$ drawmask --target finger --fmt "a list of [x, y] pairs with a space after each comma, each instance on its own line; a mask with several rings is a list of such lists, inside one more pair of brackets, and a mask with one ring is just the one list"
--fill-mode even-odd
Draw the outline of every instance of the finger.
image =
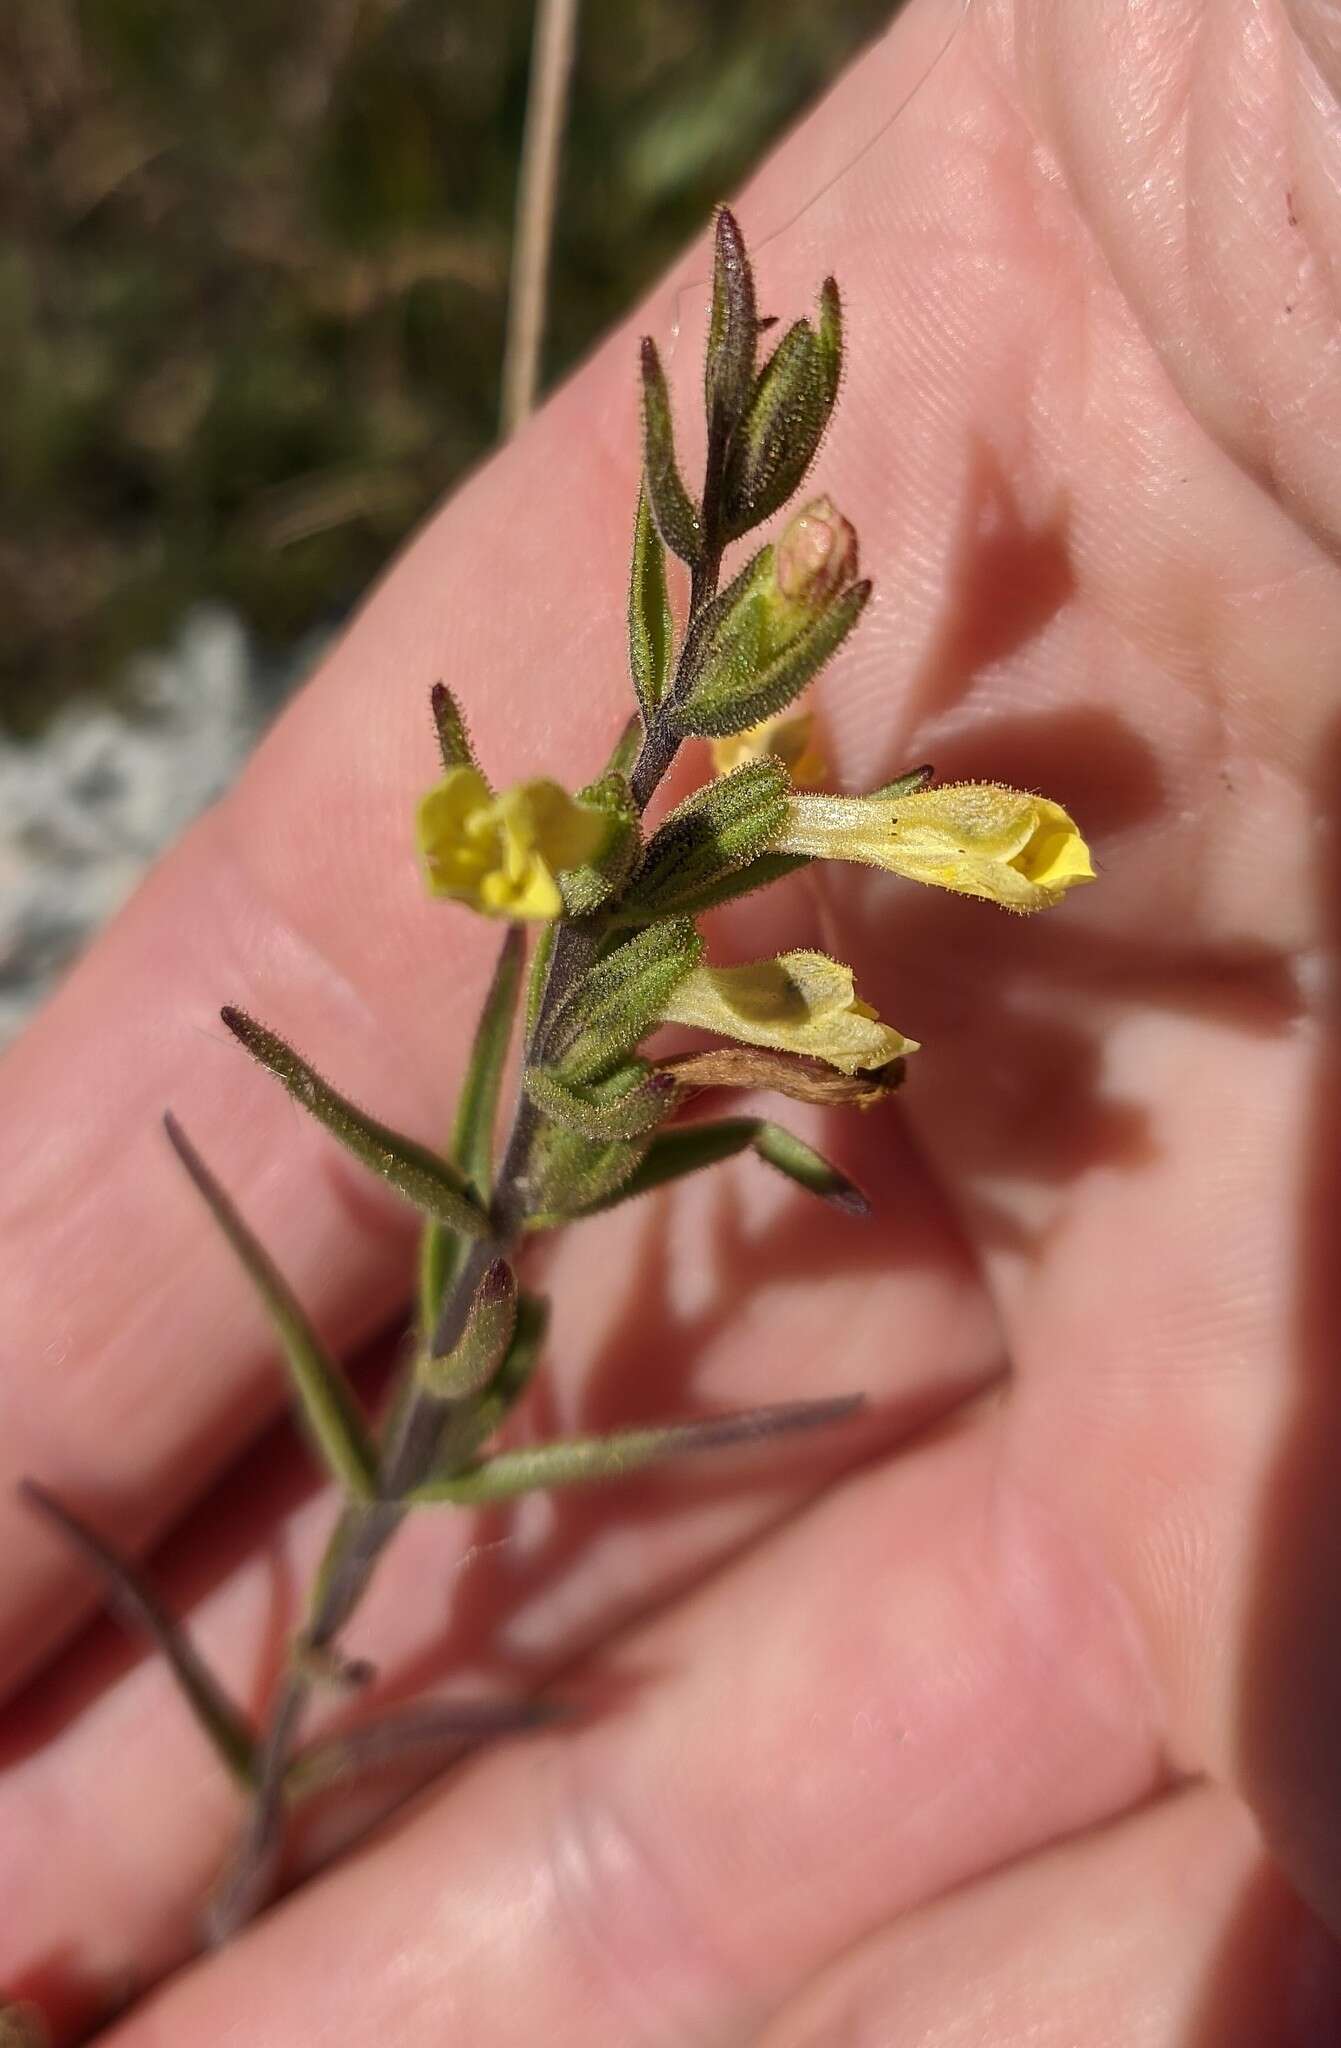
[[[793, 1447], [670, 1469], [636, 1482], [474, 1516], [444, 1509], [414, 1515], [391, 1546], [346, 1642], [380, 1672], [377, 1685], [335, 1711], [358, 1724], [391, 1703], [446, 1683], [454, 1693], [525, 1696], [557, 1675], [579, 1718], [603, 1701], [571, 1666], [645, 1611], [657, 1611], [849, 1471], [911, 1439], [999, 1372], [995, 1327], [967, 1268], [946, 1272], [943, 1224], [920, 1209], [869, 1228], [797, 1198], [744, 1161], [724, 1172], [692, 1214], [664, 1198], [611, 1214], [559, 1249], [550, 1275], [557, 1301], [544, 1385], [516, 1425], [521, 1437], [572, 1435], [644, 1418], [860, 1389], [871, 1404], [865, 1419]], [[179, 1961], [193, 1948], [202, 1902], [241, 1823], [241, 1805], [156, 1655], [131, 1656], [108, 1631], [75, 1645], [0, 1721], [0, 1824], [8, 1910], [0, 1912], [0, 1974], [75, 2028]], [[175, 1539], [154, 1576], [195, 1643], [246, 1709], [261, 1707], [328, 1536], [336, 1507], [328, 1491], [308, 1491], [304, 1456], [289, 1442], [249, 1464]], [[400, 1772], [347, 1789], [298, 1832], [298, 1869], [330, 1855], [413, 1782]], [[882, 1212], [894, 1213], [913, 1162], [866, 1118], [852, 1165]], [[594, 1264], [608, 1279], [599, 1297], [584, 1283]], [[634, 1706], [640, 1685], [628, 1700], [617, 1686], [607, 1711]], [[941, 1309], [947, 1288], [960, 1307], [952, 1320]], [[332, 1723], [331, 1701], [313, 1726]]]
[[[1327, 535], [1331, 501], [1296, 424], [1327, 439], [1334, 396], [1314, 323], [1311, 380], [1290, 418], [1259, 398], [1300, 372], [1291, 314], [1262, 312], [1291, 232], [1264, 217], [1261, 166], [1292, 158], [1315, 190], [1335, 173], [1337, 75], [1293, 44], [1285, 16], [1243, 6], [1155, 11], [1147, 36], [1118, 5], [1086, 18], [1044, 4], [1014, 11], [1021, 33], [999, 52], [1013, 95], [1052, 154], [1047, 194], [1075, 194], [1080, 211], [1042, 199], [1053, 322], [1028, 366], [1027, 394], [963, 480], [957, 563], [968, 590], [997, 594], [926, 661], [918, 747], [944, 769], [1060, 790], [1103, 839], [1101, 887], [1021, 933], [974, 906], [844, 889], [831, 943], [866, 966], [871, 997], [924, 1045], [905, 1113], [981, 1253], [1020, 1379], [1013, 1456], [1021, 1486], [1055, 1505], [1123, 1591], [1167, 1703], [1179, 1762], [1241, 1788], [1313, 1905], [1341, 1929], [1341, 1779], [1332, 1735], [1341, 1661], [1330, 1619], [1341, 1583], [1333, 1488], [1341, 1430], [1334, 1364], [1338, 1301], [1326, 1219], [1335, 1213], [1340, 1094], [1333, 1055], [1338, 944], [1336, 671], [1341, 660], [1341, 580]], [[838, 702], [844, 763], [861, 763], [878, 691], [860, 672]], [[1318, 214], [1289, 258], [1308, 294], [1331, 270]], [[1230, 274], [1255, 279], [1235, 310], [1228, 377], [1214, 316]], [[1152, 210], [1188, 228], [1150, 257]], [[1250, 379], [1244, 365], [1281, 339], [1282, 357]], [[1094, 37], [1115, 55], [1106, 66], [1085, 59]], [[1002, 312], [1001, 351], [1020, 334]]]
[[745, 2040], [821, 1964], [890, 1916], [1028, 1847], [1092, 1823], [1149, 1792], [1160, 1768], [1140, 1671], [1102, 1590], [1042, 1522], [1018, 1520], [992, 1486], [1000, 1411], [988, 1408], [913, 1459], [854, 1478], [662, 1620], [635, 1632], [603, 1670], [633, 1693], [597, 1723], [486, 1758], [395, 1828], [282, 1906], [232, 1948], [178, 1978], [112, 2037], [119, 2048], [175, 2037], [211, 2044], [228, 2028], [305, 2047], [333, 2029], [410, 2048], [452, 2036], [481, 2043], [609, 2040], [674, 2043]]
[[1334, 1215], [1338, 1093], [1333, 1055], [1318, 1037], [1320, 1018], [1249, 1049], [1233, 1025], [1123, 1019], [1107, 1034], [1107, 1070], [1158, 1136], [1156, 1155], [1136, 1172], [1096, 1168], [1093, 1187], [1043, 1239], [1034, 1269], [1001, 1276], [999, 1292], [1020, 1374], [1013, 1459], [1022, 1485], [1054, 1501], [1080, 1541], [1094, 1546], [1127, 1600], [1168, 1707], [1171, 1735], [1179, 1761], [1241, 1788], [1262, 1817], [1275, 1850], [1333, 1927], [1341, 1927], [1341, 1870], [1336, 1841], [1341, 1789], [1332, 1731], [1341, 1666], [1331, 1618], [1341, 1581], [1334, 1512], [1336, 1456], [1341, 1433], [1335, 1377], [1336, 1284], [1330, 1246], [1320, 1240], [1321, 1219]]
[[1264, 1856], [1258, 1835], [1240, 1806], [1225, 1793], [1199, 1787], [959, 1892], [884, 1929], [834, 1964], [765, 2030], [758, 2048], [817, 2048], [840, 2041], [848, 2048], [968, 2048], [1103, 2048], [1120, 2041], [1124, 2048], [1314, 2048], [1341, 2036], [1341, 1954]]
[[1059, 0], [1023, 8], [1024, 73], [1107, 260], [1184, 400], [1248, 474], [1335, 552], [1341, 514], [1335, 467], [1327, 458], [1341, 423], [1335, 380], [1323, 372], [1320, 347], [1336, 316], [1336, 253], [1341, 226], [1336, 179], [1335, 95], [1341, 57], [1328, 0], [1291, 0], [1267, 13], [1247, 4], [1160, 8], [1136, 35], [1121, 6], [1106, 4], [1083, 19]]
[[[109, 1515], [135, 1543], [164, 1526], [232, 1454], [279, 1395], [257, 1314], [169, 1160], [156, 1128], [163, 1107], [174, 1107], [332, 1340], [351, 1343], [383, 1317], [404, 1288], [405, 1225], [249, 1067], [215, 1024], [220, 1001], [239, 1002], [297, 1040], [345, 1089], [429, 1141], [438, 1137], [490, 950], [490, 936], [461, 913], [425, 902], [410, 849], [409, 806], [434, 769], [425, 692], [440, 674], [458, 684], [488, 762], [500, 772], [590, 773], [626, 714], [623, 586], [638, 454], [628, 336], [621, 338], [453, 502], [399, 564], [264, 747], [238, 789], [167, 862], [2, 1068], [0, 1124], [7, 1136], [0, 1214], [5, 1237], [0, 1522], [7, 1571], [0, 1592], [0, 1673], [31, 1669], [77, 1608], [69, 1560], [13, 1506], [8, 1482], [24, 1470]], [[755, 188], [747, 210], [778, 224], [851, 158], [853, 133], [875, 134], [926, 65], [928, 38], [916, 19], [855, 75]], [[885, 290], [868, 227], [887, 190], [901, 190], [899, 162], [875, 152], [854, 181], [769, 251], [769, 288], [783, 304], [833, 262], [868, 305]], [[880, 379], [879, 323], [865, 315], [867, 374]], [[675, 300], [667, 291], [644, 317], [663, 332]], [[830, 472], [839, 490], [853, 440]]]

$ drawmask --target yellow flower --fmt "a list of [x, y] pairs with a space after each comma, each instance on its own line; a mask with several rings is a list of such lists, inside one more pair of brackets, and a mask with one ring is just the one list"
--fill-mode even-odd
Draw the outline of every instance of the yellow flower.
[[870, 1006], [856, 998], [852, 969], [819, 953], [801, 951], [733, 968], [694, 967], [678, 984], [663, 1014], [666, 1020], [704, 1029], [748, 1044], [818, 1058], [847, 1074], [875, 1070], [918, 1047], [882, 1021]]
[[454, 767], [420, 802], [417, 819], [417, 838], [432, 894], [462, 900], [485, 914], [530, 920], [554, 920], [562, 914], [563, 902], [556, 878], [560, 871], [587, 863], [599, 850], [609, 827], [599, 814], [575, 802], [559, 785], [544, 779], [523, 783], [495, 796], [476, 768]]
[[715, 774], [722, 776], [745, 764], [771, 756], [779, 760], [788, 771], [795, 787], [815, 787], [825, 779], [827, 768], [818, 747], [815, 714], [809, 710], [790, 710], [771, 716], [743, 732], [711, 741], [711, 756]]
[[1051, 800], [997, 785], [964, 783], [921, 789], [899, 797], [797, 796], [792, 803], [789, 823], [774, 850], [878, 866], [917, 881], [984, 898], [1024, 913], [1058, 903], [1070, 888], [1095, 878], [1088, 847], [1068, 812]]

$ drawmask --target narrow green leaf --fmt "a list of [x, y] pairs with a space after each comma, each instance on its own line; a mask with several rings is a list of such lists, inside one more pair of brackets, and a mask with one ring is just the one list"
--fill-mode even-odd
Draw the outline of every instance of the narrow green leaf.
[[691, 565], [701, 556], [704, 542], [701, 517], [680, 476], [675, 454], [673, 425], [668, 387], [654, 342], [646, 337], [642, 344], [644, 482], [653, 517], [666, 546]]
[[675, 712], [676, 725], [684, 734], [716, 738], [741, 731], [782, 710], [798, 696], [841, 645], [858, 620], [871, 594], [871, 582], [862, 580], [844, 590], [748, 677], [726, 664], [720, 669], [708, 668]]
[[429, 1217], [425, 1222], [421, 1233], [418, 1278], [419, 1326], [423, 1337], [427, 1342], [437, 1325], [446, 1293], [459, 1263], [464, 1241], [435, 1218]]
[[761, 1121], [754, 1140], [754, 1150], [761, 1159], [817, 1197], [851, 1214], [862, 1215], [869, 1213], [869, 1203], [860, 1189], [825, 1158], [786, 1129], [767, 1121]]
[[450, 1352], [440, 1356], [424, 1355], [415, 1369], [419, 1384], [437, 1399], [452, 1401], [467, 1400], [482, 1390], [494, 1378], [509, 1350], [516, 1328], [518, 1312], [518, 1290], [515, 1276], [505, 1260], [497, 1259], [485, 1270], [476, 1288], [460, 1338]]
[[670, 813], [653, 836], [617, 910], [620, 918], [629, 920], [684, 913], [699, 906], [721, 881], [764, 855], [786, 826], [792, 785], [784, 766], [774, 759], [751, 762], [704, 785]]
[[550, 964], [559, 928], [558, 922], [553, 922], [542, 927], [533, 951], [527, 986], [525, 1026], [525, 1041], [528, 1049], [533, 1042], [547, 983]]
[[360, 1726], [313, 1742], [294, 1756], [286, 1775], [285, 1796], [293, 1804], [336, 1783], [342, 1783], [417, 1756], [449, 1755], [465, 1745], [547, 1727], [565, 1718], [567, 1711], [559, 1701], [499, 1699], [493, 1700], [459, 1699], [429, 1702], [387, 1714]]
[[338, 1364], [327, 1352], [281, 1274], [188, 1139], [173, 1115], [163, 1119], [170, 1142], [259, 1294], [285, 1353], [301, 1414], [324, 1464], [357, 1499], [372, 1499], [376, 1493], [376, 1454], [353, 1394]]
[[511, 1039], [526, 950], [523, 928], [512, 924], [505, 935], [480, 1016], [457, 1107], [451, 1146], [451, 1158], [483, 1207], [492, 1194], [494, 1130], [499, 1097]]
[[864, 1195], [845, 1175], [800, 1140], [774, 1124], [755, 1118], [732, 1118], [676, 1126], [657, 1132], [636, 1169], [616, 1192], [592, 1205], [591, 1213], [630, 1200], [749, 1150], [818, 1197], [851, 1214], [866, 1214], [869, 1206]]
[[567, 995], [554, 1020], [551, 1048], [562, 1079], [570, 1086], [585, 1086], [621, 1062], [656, 1024], [673, 989], [702, 956], [703, 941], [689, 919], [673, 918], [648, 926], [597, 961]]
[[824, 395], [828, 410], [831, 414], [839, 393], [843, 363], [843, 327], [841, 301], [836, 280], [830, 275], [821, 286], [817, 332], [818, 357], [823, 379]]
[[623, 1479], [648, 1467], [687, 1456], [759, 1444], [847, 1420], [864, 1406], [863, 1395], [781, 1403], [697, 1421], [624, 1430], [607, 1435], [554, 1442], [498, 1455], [455, 1476], [431, 1479], [409, 1496], [412, 1504], [482, 1505], [508, 1501], [528, 1492]]
[[673, 627], [667, 589], [664, 546], [652, 518], [645, 488], [639, 487], [628, 603], [628, 624], [631, 673], [643, 716], [649, 722], [662, 698], [670, 680], [673, 662]]
[[523, 1081], [528, 1096], [546, 1118], [591, 1140], [606, 1141], [637, 1138], [660, 1123], [676, 1106], [678, 1091], [673, 1081], [638, 1060], [616, 1070], [613, 1074], [587, 1088], [571, 1088], [553, 1068], [529, 1067]]
[[705, 368], [705, 399], [709, 433], [726, 437], [733, 431], [747, 402], [753, 382], [759, 325], [753, 275], [738, 222], [728, 208], [720, 207], [716, 219], [712, 300]]
[[[705, 1169], [752, 1148], [759, 1121], [750, 1117], [714, 1120], [678, 1125], [657, 1133], [637, 1169], [616, 1196], [615, 1201], [627, 1201]], [[615, 1205], [607, 1200], [597, 1206], [603, 1208]]]
[[896, 798], [913, 793], [927, 786], [934, 779], [935, 769], [929, 764], [924, 764], [867, 793], [871, 796], [882, 798]]
[[432, 687], [430, 699], [443, 767], [448, 771], [460, 767], [470, 767], [480, 773], [479, 766], [461, 711], [451, 691], [441, 681]]
[[724, 532], [734, 539], [772, 516], [796, 491], [814, 460], [830, 416], [836, 389], [831, 358], [808, 321], [800, 320], [787, 330], [758, 376], [746, 410], [729, 448], [723, 491]]
[[101, 1536], [45, 1488], [26, 1478], [19, 1483], [20, 1497], [55, 1526], [76, 1551], [102, 1575], [112, 1609], [126, 1625], [147, 1635], [164, 1657], [197, 1722], [233, 1778], [244, 1787], [252, 1786], [257, 1752], [253, 1727], [200, 1657], [183, 1630], [138, 1571]]
[[469, 1237], [487, 1236], [489, 1222], [449, 1163], [422, 1145], [374, 1120], [330, 1087], [301, 1056], [282, 1039], [230, 1005], [221, 1011], [222, 1020], [252, 1055], [281, 1081], [290, 1094], [362, 1163], [391, 1184], [414, 1205]]

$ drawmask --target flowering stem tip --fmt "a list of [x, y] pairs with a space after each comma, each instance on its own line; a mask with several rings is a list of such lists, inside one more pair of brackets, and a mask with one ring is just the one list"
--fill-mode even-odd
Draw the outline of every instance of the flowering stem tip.
[[[343, 1499], [273, 1702], [255, 1727], [134, 1569], [93, 1527], [36, 1486], [26, 1498], [101, 1574], [112, 1602], [152, 1638], [204, 1730], [252, 1804], [209, 1922], [222, 1939], [263, 1902], [281, 1860], [284, 1821], [304, 1792], [385, 1760], [535, 1726], [549, 1711], [525, 1700], [445, 1701], [305, 1740], [314, 1693], [368, 1675], [340, 1641], [398, 1527], [421, 1507], [502, 1503], [531, 1490], [583, 1485], [844, 1420], [853, 1403], [823, 1387], [817, 1400], [544, 1443], [499, 1441], [545, 1355], [549, 1313], [528, 1266], [535, 1237], [737, 1161], [741, 1202], [760, 1166], [846, 1218], [868, 1213], [868, 1199], [842, 1166], [766, 1115], [684, 1113], [704, 1091], [769, 1092], [825, 1113], [857, 1105], [879, 1115], [918, 1043], [878, 1016], [844, 962], [801, 947], [739, 964], [713, 964], [703, 914], [766, 889], [816, 860], [862, 864], [1018, 911], [1043, 910], [1095, 876], [1085, 838], [1060, 802], [991, 783], [934, 784], [920, 768], [869, 794], [827, 793], [810, 687], [839, 663], [871, 600], [854, 527], [826, 493], [801, 504], [771, 540], [759, 530], [793, 499], [820, 451], [839, 392], [844, 326], [837, 285], [826, 279], [813, 312], [772, 338], [738, 222], [724, 208], [717, 217], [700, 483], [683, 468], [667, 372], [651, 339], [641, 349], [640, 481], [626, 594], [632, 717], [576, 793], [545, 776], [494, 786], [453, 690], [438, 682], [430, 696], [435, 781], [417, 805], [416, 848], [429, 895], [453, 905], [419, 1000], [431, 1012], [458, 975], [459, 907], [507, 923], [452, 1117], [442, 1133], [394, 1129], [332, 1085], [289, 1040], [231, 1005], [220, 1013], [230, 1032], [318, 1128], [313, 1154], [319, 1182], [334, 1144], [419, 1213], [418, 1306], [391, 1399], [375, 1414], [238, 1207], [172, 1118], [167, 1135], [269, 1318], [311, 1452]], [[688, 739], [711, 742], [713, 773], [659, 808], [667, 774]], [[587, 674], [573, 655], [543, 715], [578, 727]], [[599, 1289], [630, 1241], [613, 1234], [600, 1245], [589, 1283]], [[0, 2048], [36, 2041], [27, 2017], [0, 2011]], [[672, 1052], [656, 1040], [668, 1024], [706, 1035], [710, 1043]], [[863, 1377], [854, 1339], [837, 1345], [844, 1380]], [[723, 552], [755, 534], [721, 588]], [[292, 1214], [326, 1217], [330, 1197], [319, 1191]], [[507, 676], [489, 674], [476, 696], [507, 691]]]

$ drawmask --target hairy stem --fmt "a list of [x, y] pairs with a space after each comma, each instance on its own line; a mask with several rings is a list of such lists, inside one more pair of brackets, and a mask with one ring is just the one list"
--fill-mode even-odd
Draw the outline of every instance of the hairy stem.
[[[381, 1555], [407, 1512], [406, 1498], [433, 1470], [452, 1405], [422, 1388], [399, 1405], [396, 1422], [380, 1462], [377, 1501], [347, 1504], [329, 1547], [302, 1639], [303, 1648], [328, 1649], [363, 1597]], [[274, 1704], [255, 1762], [256, 1793], [249, 1824], [211, 1903], [206, 1930], [213, 1943], [225, 1941], [263, 1905], [272, 1886], [280, 1853], [288, 1774], [312, 1688], [313, 1680], [296, 1660]], [[491, 1235], [471, 1243], [445, 1300], [432, 1340], [434, 1356], [446, 1355], [459, 1339], [479, 1280], [494, 1260], [512, 1253], [527, 1210], [526, 1178], [539, 1115], [523, 1091], [517, 1101], [491, 1208]], [[705, 475], [703, 515], [708, 547], [692, 573], [689, 620], [672, 681], [658, 715], [649, 724], [629, 781], [638, 810], [645, 811], [681, 745], [673, 711], [684, 686], [693, 625], [718, 588], [722, 550], [718, 542], [722, 452], [710, 443]], [[543, 1056], [545, 1038], [560, 1000], [593, 959], [601, 931], [597, 920], [579, 920], [558, 929], [527, 1055], [529, 1061]]]

